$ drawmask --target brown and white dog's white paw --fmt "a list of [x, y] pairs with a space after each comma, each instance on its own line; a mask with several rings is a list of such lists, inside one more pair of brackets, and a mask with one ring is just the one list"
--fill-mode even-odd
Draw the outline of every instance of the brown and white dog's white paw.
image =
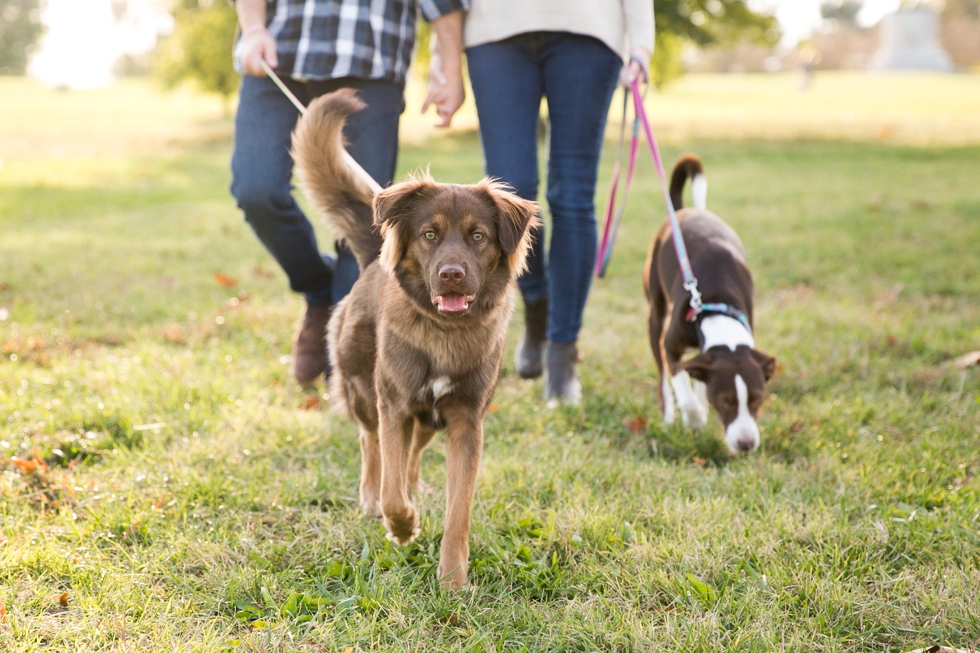
[[687, 372], [680, 372], [672, 377], [671, 383], [678, 408], [681, 415], [683, 426], [702, 431], [707, 425], [707, 408], [699, 400], [692, 386], [691, 379]]

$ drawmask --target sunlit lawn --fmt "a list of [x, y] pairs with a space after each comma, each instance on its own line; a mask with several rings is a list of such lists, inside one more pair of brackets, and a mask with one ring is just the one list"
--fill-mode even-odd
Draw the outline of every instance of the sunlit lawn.
[[[980, 646], [980, 368], [959, 369], [952, 359], [980, 347], [980, 116], [980, 77], [820, 75], [811, 94], [799, 94], [793, 76], [689, 77], [648, 101], [669, 160], [690, 149], [703, 156], [710, 181], [709, 205], [741, 233], [757, 283], [757, 344], [781, 362], [762, 421], [763, 448], [749, 458], [727, 459], [717, 435], [665, 430], [659, 422], [640, 275], [647, 245], [663, 214], [650, 161], [643, 159], [608, 278], [595, 283], [582, 336], [585, 405], [549, 413], [542, 404], [540, 383], [516, 380], [509, 360], [519, 332], [514, 325], [488, 431], [471, 538], [472, 593], [439, 594], [435, 578], [444, 494], [423, 498], [423, 534], [410, 548], [393, 547], [379, 523], [356, 513], [358, 450], [356, 428], [289, 379], [289, 339], [302, 303], [242, 220], [227, 191], [230, 126], [217, 100], [188, 93], [163, 97], [141, 82], [98, 91], [55, 92], [21, 80], [0, 81], [0, 651], [705, 650], [903, 651], [936, 643]], [[437, 180], [471, 182], [480, 177], [481, 159], [470, 107], [454, 133], [440, 134], [418, 115], [418, 89], [411, 88], [400, 173], [430, 164]], [[438, 439], [423, 465], [428, 482], [444, 487], [444, 444]], [[598, 201], [604, 203], [614, 147], [606, 148]]]

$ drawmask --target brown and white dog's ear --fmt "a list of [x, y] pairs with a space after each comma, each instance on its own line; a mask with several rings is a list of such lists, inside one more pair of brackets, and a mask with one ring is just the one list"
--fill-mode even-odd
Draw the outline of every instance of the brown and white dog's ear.
[[484, 178], [477, 186], [487, 192], [497, 209], [498, 216], [497, 229], [500, 248], [506, 257], [510, 269], [517, 273], [523, 272], [525, 268], [527, 252], [532, 242], [533, 230], [542, 224], [538, 216], [538, 206], [536, 202], [519, 198], [507, 185]]
[[776, 359], [760, 351], [753, 349], [751, 352], [753, 357], [759, 364], [763, 371], [765, 380], [768, 382], [774, 374], [776, 369]]
[[714, 357], [711, 353], [705, 352], [685, 361], [680, 362], [675, 368], [673, 372], [675, 374], [686, 371], [693, 379], [703, 382], [707, 382], [708, 374], [711, 367], [714, 361]]
[[380, 226], [383, 242], [379, 258], [379, 264], [384, 271], [391, 274], [404, 256], [406, 249], [402, 233], [401, 223], [415, 214], [419, 205], [437, 186], [430, 176], [426, 173], [419, 176], [389, 187], [383, 190], [375, 196], [373, 204], [373, 219], [375, 225]]

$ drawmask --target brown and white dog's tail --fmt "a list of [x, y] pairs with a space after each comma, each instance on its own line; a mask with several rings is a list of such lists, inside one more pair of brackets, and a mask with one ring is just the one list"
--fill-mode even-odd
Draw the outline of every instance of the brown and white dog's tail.
[[293, 132], [291, 154], [296, 164], [301, 187], [309, 200], [323, 213], [340, 238], [344, 238], [362, 269], [378, 258], [382, 243], [380, 231], [372, 222], [372, 190], [348, 167], [343, 158], [343, 139], [342, 130], [347, 116], [366, 106], [353, 89], [343, 89], [314, 99]]
[[706, 210], [707, 182], [701, 161], [695, 154], [685, 154], [676, 163], [672, 173], [669, 192], [671, 201], [676, 211], [683, 207], [683, 191], [686, 181], [690, 178], [693, 201], [696, 209]]

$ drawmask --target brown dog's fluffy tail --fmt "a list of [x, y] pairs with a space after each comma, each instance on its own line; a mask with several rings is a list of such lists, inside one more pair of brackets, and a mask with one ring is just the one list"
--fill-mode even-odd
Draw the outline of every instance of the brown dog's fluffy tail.
[[365, 107], [353, 89], [343, 89], [315, 99], [297, 124], [292, 136], [292, 156], [296, 164], [301, 186], [308, 199], [323, 213], [339, 237], [345, 239], [362, 270], [377, 258], [381, 250], [382, 238], [372, 219], [372, 191], [344, 162], [342, 149], [344, 145], [342, 131], [347, 116]]
[[671, 201], [676, 211], [683, 207], [683, 189], [687, 180], [691, 179], [692, 194], [695, 207], [702, 210], [706, 209], [707, 182], [700, 158], [693, 154], [685, 154], [676, 163], [672, 173], [669, 192]]

